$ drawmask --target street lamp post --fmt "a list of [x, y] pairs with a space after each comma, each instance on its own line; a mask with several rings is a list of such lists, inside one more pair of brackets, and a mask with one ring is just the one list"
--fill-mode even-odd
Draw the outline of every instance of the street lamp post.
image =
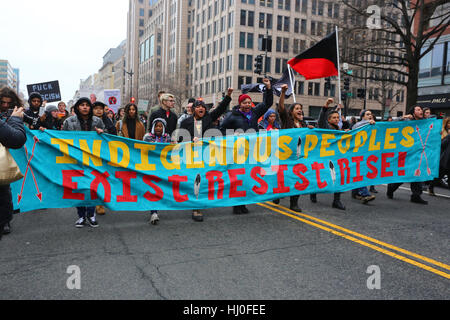
[[133, 90], [133, 84], [132, 86], [133, 81], [133, 77], [134, 73], [132, 69], [128, 72], [129, 71], [125, 71], [126, 74], [130, 76], [130, 100], [133, 95], [132, 88]]

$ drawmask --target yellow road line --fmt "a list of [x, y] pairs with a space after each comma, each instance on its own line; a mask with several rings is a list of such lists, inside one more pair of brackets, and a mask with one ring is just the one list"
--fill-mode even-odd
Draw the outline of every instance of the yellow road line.
[[271, 203], [267, 202], [266, 204], [271, 204], [269, 205], [275, 206], [281, 209], [300, 216], [316, 221], [320, 223], [342, 231], [377, 244], [402, 253], [410, 256], [424, 261], [450, 271], [450, 266], [446, 264], [440, 262], [423, 256], [392, 245], [364, 235], [350, 230], [328, 222], [302, 213], [295, 212], [285, 207]]
[[413, 265], [423, 269], [441, 276], [445, 278], [450, 279], [450, 274], [441, 271], [405, 257], [384, 249], [376, 246], [369, 243], [345, 234], [335, 230], [318, 224], [308, 220], [303, 219], [297, 216], [265, 204], [257, 204], [260, 206], [279, 213], [307, 224], [331, 233], [372, 249], [397, 259]]

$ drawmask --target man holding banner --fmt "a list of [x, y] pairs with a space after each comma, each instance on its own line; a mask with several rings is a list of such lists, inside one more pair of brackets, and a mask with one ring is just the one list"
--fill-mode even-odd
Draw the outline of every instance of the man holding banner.
[[[74, 111], [76, 115], [69, 118], [63, 123], [63, 130], [70, 131], [95, 131], [99, 134], [103, 133], [104, 125], [101, 119], [93, 115], [93, 106], [90, 99], [86, 98], [81, 98], [74, 104]], [[83, 228], [88, 222], [91, 227], [95, 228], [99, 226], [95, 216], [95, 206], [81, 206], [76, 208], [79, 218], [76, 223], [76, 228]]]

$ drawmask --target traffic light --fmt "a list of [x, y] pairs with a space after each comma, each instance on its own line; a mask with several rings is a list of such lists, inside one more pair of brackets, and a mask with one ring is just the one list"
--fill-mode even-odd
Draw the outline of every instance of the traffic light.
[[133, 96], [130, 100], [131, 103], [135, 104], [136, 100]]
[[342, 92], [341, 95], [341, 99], [342, 101], [346, 101], [347, 99], [347, 94], [344, 92]]
[[345, 78], [344, 81], [344, 89], [345, 91], [349, 91], [350, 89], [350, 78]]
[[326, 78], [325, 81], [325, 90], [330, 90], [331, 88], [331, 80], [330, 78]]
[[357, 92], [357, 97], [363, 99], [365, 99], [366, 95], [366, 90], [364, 89], [358, 89]]
[[254, 72], [257, 74], [261, 75], [263, 66], [263, 56], [261, 55], [257, 55], [255, 59], [255, 65], [254, 63], [255, 68]]

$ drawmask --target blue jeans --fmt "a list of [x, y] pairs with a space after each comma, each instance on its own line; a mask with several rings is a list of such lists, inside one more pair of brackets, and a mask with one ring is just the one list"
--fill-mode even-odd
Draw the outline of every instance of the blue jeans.
[[362, 187], [360, 188], [355, 189], [351, 192], [354, 194], [360, 195], [361, 196], [366, 197], [371, 195], [370, 192], [369, 192], [367, 187]]

